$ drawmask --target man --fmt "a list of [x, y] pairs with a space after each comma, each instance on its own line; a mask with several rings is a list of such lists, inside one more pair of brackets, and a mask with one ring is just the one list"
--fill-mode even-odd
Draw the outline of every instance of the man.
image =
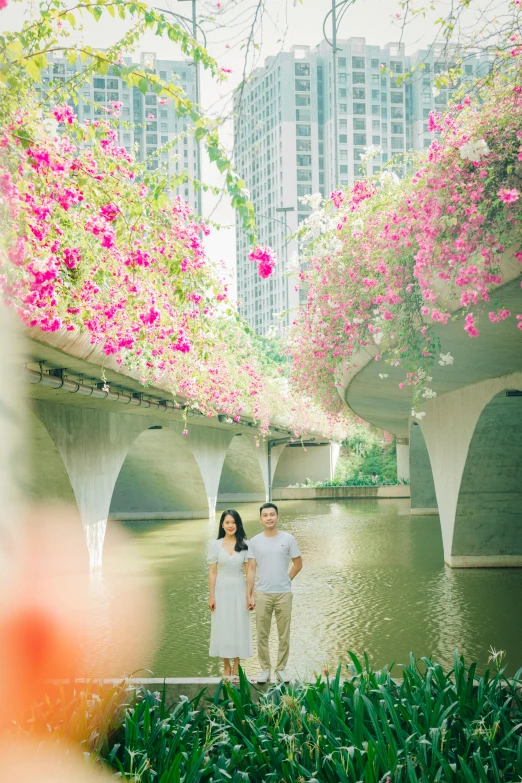
[[[302, 568], [302, 558], [296, 539], [289, 533], [278, 530], [279, 515], [277, 506], [272, 503], [266, 503], [260, 507], [260, 521], [264, 530], [249, 541], [249, 556], [247, 572], [247, 600], [249, 609], [256, 608], [256, 618], [258, 655], [261, 671], [258, 682], [265, 683], [270, 679], [271, 669], [268, 641], [273, 613], [276, 619], [279, 645], [275, 676], [285, 682], [291, 680], [286, 668], [289, 652], [292, 599], [291, 582]], [[258, 580], [254, 598], [254, 585], [257, 565]], [[291, 559], [292, 565], [289, 573], [288, 566]]]

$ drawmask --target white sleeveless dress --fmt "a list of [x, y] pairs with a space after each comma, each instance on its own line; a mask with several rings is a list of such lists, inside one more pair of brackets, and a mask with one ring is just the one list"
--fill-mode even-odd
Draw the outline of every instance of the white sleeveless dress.
[[215, 596], [216, 608], [211, 614], [210, 656], [224, 658], [238, 658], [245, 659], [253, 655], [253, 646], [250, 615], [246, 602], [246, 582], [243, 565], [248, 562], [248, 550], [229, 555], [222, 545], [223, 538], [210, 542], [208, 560], [209, 564], [217, 563], [217, 575], [215, 587]]

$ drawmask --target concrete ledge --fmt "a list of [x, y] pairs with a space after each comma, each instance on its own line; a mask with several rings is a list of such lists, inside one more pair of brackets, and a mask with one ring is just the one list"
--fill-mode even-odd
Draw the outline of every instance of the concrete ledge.
[[489, 556], [453, 556], [445, 557], [445, 564], [452, 568], [497, 568], [522, 567], [522, 555], [493, 555]]
[[278, 488], [274, 488], [272, 494], [274, 501], [289, 500], [314, 499], [371, 498], [410, 498], [410, 485], [376, 486], [344, 486], [322, 487], [308, 487], [296, 488], [292, 487]]
[[266, 502], [266, 495], [262, 492], [255, 493], [222, 493], [218, 495], [217, 500], [218, 503], [228, 503], [251, 502], [258, 502], [262, 503]]
[[[173, 705], [183, 699], [193, 700], [203, 691], [205, 691], [203, 699], [209, 701], [213, 699], [222, 681], [218, 678], [131, 678], [126, 681], [128, 688], [129, 695], [143, 688], [153, 692], [161, 692], [165, 686], [167, 705]], [[92, 691], [93, 683], [101, 689], [113, 687], [121, 683], [124, 678], [116, 678], [112, 679], [102, 679], [93, 681], [85, 679], [69, 680], [55, 680], [48, 683], [46, 696], [57, 697], [60, 688], [68, 689], [72, 688], [76, 691], [81, 691], [87, 684]], [[254, 702], [258, 701], [258, 692], [265, 693], [269, 687], [275, 685], [275, 681], [261, 685], [251, 681], [251, 695]], [[391, 678], [398, 684], [402, 681], [397, 678]], [[314, 679], [309, 681], [314, 683], [318, 680]], [[341, 678], [342, 683], [346, 678]], [[238, 687], [237, 683], [233, 684]]]
[[149, 512], [122, 512], [110, 513], [109, 519], [120, 521], [146, 521], [188, 519], [208, 519], [209, 515], [208, 509], [195, 511]]
[[439, 514], [438, 508], [411, 508], [411, 516], [438, 516]]

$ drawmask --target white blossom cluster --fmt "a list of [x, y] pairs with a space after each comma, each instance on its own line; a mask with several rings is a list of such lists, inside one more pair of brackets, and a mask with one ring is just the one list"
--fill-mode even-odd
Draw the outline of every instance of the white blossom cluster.
[[440, 356], [439, 365], [444, 366], [448, 365], [452, 365], [454, 362], [454, 358], [450, 353], [444, 354], [441, 353]]
[[460, 155], [462, 159], [474, 162], [479, 162], [482, 158], [487, 156], [490, 154], [490, 150], [485, 140], [481, 139], [475, 142], [470, 141], [463, 144], [460, 148]]

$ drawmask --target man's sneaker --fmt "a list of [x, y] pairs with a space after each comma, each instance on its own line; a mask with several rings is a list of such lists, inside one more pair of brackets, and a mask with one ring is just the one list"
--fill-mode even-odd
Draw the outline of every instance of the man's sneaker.
[[260, 684], [264, 684], [268, 682], [270, 678], [270, 670], [266, 670], [262, 672], [261, 673], [261, 674], [257, 676], [257, 683]]
[[291, 677], [290, 673], [285, 670], [281, 670], [276, 672], [276, 679], [278, 679], [286, 683], [290, 682], [291, 678]]

